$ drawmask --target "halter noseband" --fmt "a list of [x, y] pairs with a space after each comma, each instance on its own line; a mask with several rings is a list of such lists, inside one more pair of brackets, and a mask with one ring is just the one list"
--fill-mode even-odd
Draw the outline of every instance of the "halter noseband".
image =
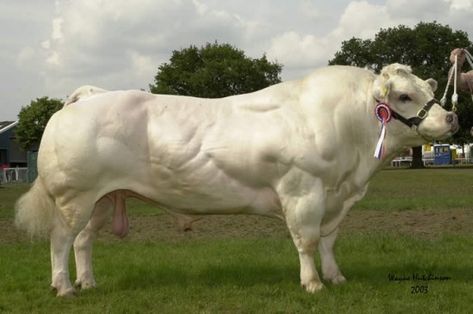
[[398, 120], [406, 125], [411, 128], [414, 127], [412, 126], [418, 127], [423, 120], [427, 117], [428, 113], [434, 104], [440, 104], [440, 102], [434, 98], [429, 101], [418, 111], [416, 116], [414, 117], [408, 118], [408, 119], [404, 117], [391, 108], [390, 108], [392, 115], [393, 118]]

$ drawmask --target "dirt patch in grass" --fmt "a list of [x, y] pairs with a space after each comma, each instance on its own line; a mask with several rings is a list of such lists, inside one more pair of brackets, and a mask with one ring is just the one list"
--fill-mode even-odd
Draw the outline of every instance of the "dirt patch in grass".
[[[256, 216], [242, 215], [216, 216], [206, 216], [202, 219], [193, 223], [192, 231], [184, 232], [179, 229], [171, 216], [165, 215], [131, 217], [131, 228], [129, 236], [129, 240], [171, 241], [185, 239], [227, 238], [290, 237], [285, 223], [277, 219]], [[377, 232], [384, 232], [428, 238], [433, 238], [445, 235], [458, 235], [473, 234], [473, 210], [458, 209], [445, 211], [407, 211], [386, 213], [379, 211], [351, 211], [342, 222], [340, 233]], [[102, 240], [114, 238], [108, 228], [101, 235]]]
[[[179, 229], [173, 217], [167, 214], [158, 214], [154, 215], [130, 215], [130, 232], [124, 241], [177, 241], [202, 239], [253, 238], [276, 237], [289, 238], [289, 234], [284, 222], [279, 220], [265, 217], [245, 215], [205, 216], [200, 220], [193, 223], [193, 230], [185, 232]], [[363, 233], [384, 232], [419, 237], [428, 239], [446, 235], [473, 235], [473, 210], [465, 209], [454, 209], [442, 211], [435, 210], [388, 212], [369, 210], [355, 210], [350, 212], [342, 223], [340, 234], [355, 233]], [[0, 244], [28, 241], [28, 237], [15, 229], [10, 219], [0, 219]], [[110, 224], [107, 224], [99, 235], [99, 241], [121, 241], [112, 234]]]
[[433, 238], [444, 235], [473, 235], [473, 209], [452, 209], [448, 210], [412, 210], [384, 213], [386, 212], [372, 210], [350, 211], [342, 223], [341, 232], [382, 232], [395, 233], [405, 235], [418, 236], [424, 238]]

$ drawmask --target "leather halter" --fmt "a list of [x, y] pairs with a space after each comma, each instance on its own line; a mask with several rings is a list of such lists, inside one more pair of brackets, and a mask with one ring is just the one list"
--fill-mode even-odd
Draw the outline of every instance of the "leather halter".
[[398, 120], [406, 125], [411, 128], [413, 126], [419, 127], [420, 123], [428, 116], [429, 109], [430, 110], [434, 104], [439, 104], [440, 106], [440, 102], [434, 98], [429, 101], [418, 111], [416, 116], [415, 117], [407, 118], [404, 117], [395, 111], [396, 110], [391, 109], [392, 115], [393, 118]]

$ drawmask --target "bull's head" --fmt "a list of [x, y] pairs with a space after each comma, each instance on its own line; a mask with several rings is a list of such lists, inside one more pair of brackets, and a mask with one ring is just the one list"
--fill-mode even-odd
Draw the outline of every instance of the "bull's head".
[[397, 135], [402, 135], [406, 137], [406, 145], [413, 146], [418, 145], [434, 139], [442, 140], [451, 136], [459, 129], [457, 114], [446, 111], [434, 97], [434, 92], [437, 87], [437, 82], [433, 79], [423, 80], [412, 74], [411, 67], [399, 64], [392, 64], [383, 68], [380, 74], [376, 79], [373, 86], [373, 95], [377, 101], [387, 103], [392, 110], [393, 120], [391, 123], [399, 123], [399, 127], [395, 127]]

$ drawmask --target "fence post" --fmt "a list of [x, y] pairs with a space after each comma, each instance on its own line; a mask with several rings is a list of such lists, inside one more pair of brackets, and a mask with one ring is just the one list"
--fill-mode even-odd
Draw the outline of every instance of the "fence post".
[[38, 174], [37, 171], [37, 160], [38, 152], [36, 151], [28, 151], [27, 154], [27, 163], [28, 167], [27, 174], [27, 178], [29, 183], [33, 182], [36, 178]]

